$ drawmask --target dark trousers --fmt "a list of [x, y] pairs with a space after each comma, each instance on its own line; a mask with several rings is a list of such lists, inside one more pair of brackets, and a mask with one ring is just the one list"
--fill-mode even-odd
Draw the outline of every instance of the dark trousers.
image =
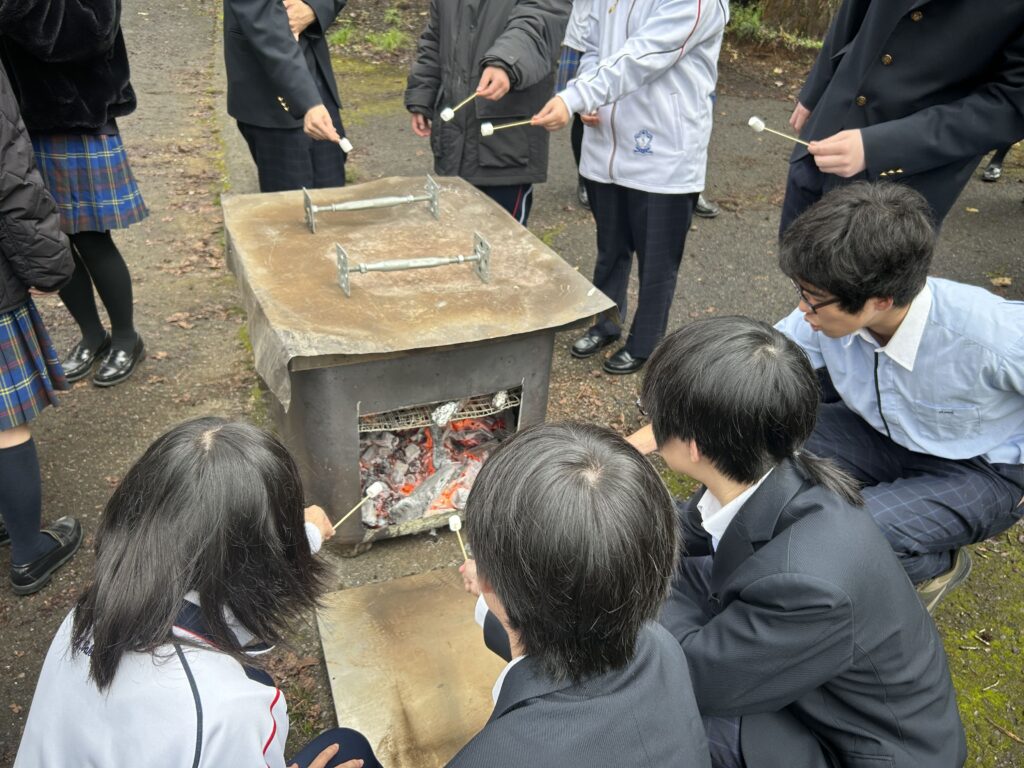
[[[662, 194], [639, 191], [618, 185], [595, 182], [588, 179], [586, 185], [597, 232], [597, 255], [593, 283], [617, 304], [621, 320], [626, 318], [627, 294], [633, 252], [637, 257], [639, 280], [638, 301], [626, 347], [627, 351], [636, 358], [647, 359], [664, 335], [675, 290], [678, 271], [698, 194]], [[619, 337], [621, 326], [606, 317], [591, 329], [604, 336]]]
[[862, 491], [868, 509], [895, 551], [911, 580], [918, 583], [950, 569], [957, 549], [1000, 533], [1015, 523], [1024, 513], [1020, 504], [1024, 490], [1024, 465], [992, 465], [982, 459], [951, 460], [913, 452], [900, 446], [872, 427], [842, 403], [823, 403], [819, 408], [816, 426], [805, 447], [811, 453], [832, 459], [865, 485]]
[[[260, 192], [271, 192], [304, 188], [311, 189], [344, 186], [346, 157], [339, 145], [331, 142], [312, 140], [301, 128], [285, 129], [266, 128], [245, 123], [238, 122], [239, 130], [246, 141], [257, 168]], [[337, 109], [330, 108], [335, 127], [341, 136], [345, 135]]]
[[817, 167], [812, 156], [808, 155], [798, 161], [790, 163], [780, 222], [779, 233], [780, 240], [792, 223], [802, 212], [822, 198], [824, 192], [825, 176]]
[[523, 226], [527, 226], [529, 215], [532, 209], [533, 195], [533, 184], [523, 184], [521, 185], [502, 185], [477, 187], [481, 191], [504, 208], [518, 222]]
[[323, 750], [334, 744], [339, 744], [339, 750], [327, 764], [326, 768], [333, 768], [351, 760], [358, 759], [363, 759], [363, 768], [382, 768], [373, 751], [368, 741], [360, 732], [345, 728], [334, 728], [321, 734], [303, 748], [288, 764], [297, 764], [299, 768], [307, 768]]
[[[738, 717], [702, 716], [713, 768], [744, 768], [745, 762], [742, 754], [740, 733], [742, 720]], [[680, 561], [673, 582], [672, 589], [681, 591], [697, 605], [704, 608], [705, 617], [709, 622], [714, 615], [710, 607], [711, 588], [710, 581], [714, 557], [708, 556], [689, 557], [683, 556]]]

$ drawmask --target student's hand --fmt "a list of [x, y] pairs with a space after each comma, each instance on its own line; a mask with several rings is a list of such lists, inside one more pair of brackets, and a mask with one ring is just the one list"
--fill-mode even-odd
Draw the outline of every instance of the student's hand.
[[489, 66], [483, 69], [480, 81], [476, 90], [476, 94], [481, 97], [492, 101], [500, 99], [508, 93], [511, 87], [508, 73], [502, 68], [493, 66]]
[[341, 139], [335, 128], [329, 112], [322, 103], [309, 109], [304, 116], [304, 132], [315, 140], [325, 140], [337, 143]]
[[306, 507], [304, 516], [305, 522], [313, 523], [321, 533], [321, 537], [325, 541], [333, 536], [335, 532], [333, 526], [325, 512], [320, 506], [314, 505]]
[[580, 117], [584, 125], [590, 126], [594, 126], [598, 125], [600, 121], [599, 116], [597, 111], [587, 114], [581, 114]]
[[46, 296], [54, 295], [58, 293], [58, 291], [45, 291], [37, 288], [31, 287], [28, 290], [30, 295], [39, 297]]
[[543, 127], [549, 131], [553, 131], [558, 130], [566, 126], [571, 118], [571, 114], [566, 104], [562, 98], [558, 96], [553, 96], [545, 105], [532, 119], [532, 124]]
[[283, 0], [284, 7], [288, 16], [290, 30], [296, 40], [307, 27], [316, 20], [315, 12], [302, 0]]
[[[308, 768], [326, 768], [340, 748], [338, 744], [334, 744], [325, 749], [309, 764]], [[364, 762], [360, 759], [354, 759], [339, 765], [338, 768], [362, 768]], [[298, 764], [294, 763], [288, 768], [298, 768]]]
[[475, 560], [469, 559], [460, 566], [459, 570], [463, 577], [464, 589], [471, 594], [478, 597], [481, 592], [478, 581]]
[[426, 138], [430, 136], [431, 130], [431, 120], [419, 113], [412, 113], [412, 130], [415, 135], [422, 138]]
[[811, 114], [811, 110], [808, 110], [805, 106], [798, 102], [789, 120], [790, 126], [799, 134], [807, 120]]
[[859, 129], [845, 130], [823, 140], [810, 142], [808, 149], [813, 156], [818, 169], [824, 173], [829, 173], [846, 178], [854, 176], [865, 170], [866, 164], [862, 134]]

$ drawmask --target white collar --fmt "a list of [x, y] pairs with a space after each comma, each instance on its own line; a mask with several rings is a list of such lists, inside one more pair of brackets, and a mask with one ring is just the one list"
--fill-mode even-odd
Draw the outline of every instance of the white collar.
[[521, 655], [514, 658], [506, 665], [498, 677], [492, 689], [492, 698], [495, 705], [497, 704], [504, 682], [510, 670], [520, 661], [526, 657]]
[[729, 525], [744, 504], [764, 482], [773, 470], [772, 469], [742, 493], [723, 506], [717, 498], [707, 489], [696, 504], [702, 519], [701, 526], [712, 536], [712, 546], [716, 551], [720, 541]]
[[865, 329], [859, 329], [856, 334], [876, 347], [876, 354], [883, 353], [908, 371], [912, 372], [927, 323], [932, 303], [932, 294], [927, 283], [923, 290], [913, 299], [906, 314], [896, 331], [885, 346], [879, 346], [877, 340]]

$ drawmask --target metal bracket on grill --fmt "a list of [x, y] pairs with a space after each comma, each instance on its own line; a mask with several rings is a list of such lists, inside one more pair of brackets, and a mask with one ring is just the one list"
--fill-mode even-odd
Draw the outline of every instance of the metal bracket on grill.
[[490, 283], [490, 264], [491, 247], [488, 241], [478, 232], [474, 232], [473, 254], [444, 257], [434, 257], [385, 261], [373, 264], [350, 264], [347, 253], [340, 244], [335, 243], [339, 285], [347, 297], [351, 296], [350, 279], [351, 273], [359, 273], [397, 271], [436, 267], [454, 264], [473, 263], [475, 272], [483, 283]]
[[318, 213], [329, 212], [355, 211], [376, 208], [384, 208], [419, 202], [429, 202], [428, 208], [431, 214], [436, 220], [440, 219], [439, 201], [440, 187], [434, 179], [428, 174], [423, 194], [415, 195], [388, 196], [336, 203], [328, 205], [314, 205], [306, 188], [302, 189], [306, 223], [311, 233], [316, 233], [316, 217]]

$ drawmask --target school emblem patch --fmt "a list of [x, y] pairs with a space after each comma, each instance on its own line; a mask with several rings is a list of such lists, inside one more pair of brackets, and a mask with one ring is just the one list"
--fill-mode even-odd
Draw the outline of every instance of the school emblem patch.
[[648, 129], [642, 129], [634, 134], [635, 146], [633, 152], [640, 154], [649, 155], [654, 153], [651, 146], [654, 136]]

